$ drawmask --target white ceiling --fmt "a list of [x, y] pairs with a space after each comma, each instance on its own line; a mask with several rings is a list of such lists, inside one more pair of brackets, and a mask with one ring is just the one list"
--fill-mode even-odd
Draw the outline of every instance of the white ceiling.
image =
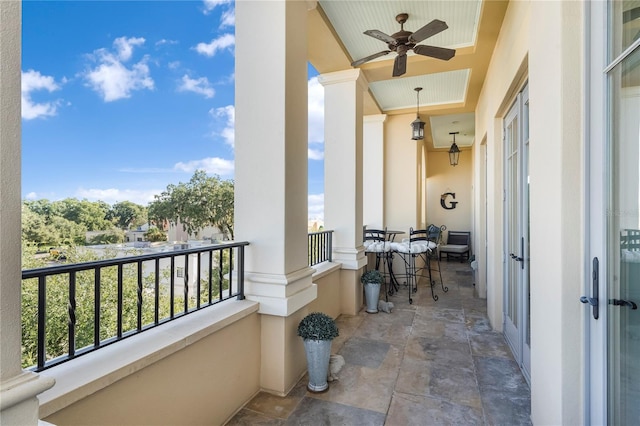
[[[460, 147], [470, 146], [474, 140], [475, 121], [473, 112], [476, 100], [469, 102], [469, 91], [472, 77], [476, 72], [474, 58], [470, 58], [478, 49], [479, 32], [485, 4], [480, 0], [411, 1], [401, 0], [319, 0], [319, 4], [350, 60], [353, 61], [387, 49], [386, 43], [362, 33], [373, 28], [389, 35], [401, 30], [395, 15], [408, 12], [409, 16], [404, 26], [404, 30], [414, 32], [433, 20], [438, 19], [446, 22], [449, 28], [423, 41], [418, 44], [457, 49], [456, 56], [449, 61], [442, 61], [409, 53], [406, 75], [398, 77], [391, 77], [396, 52], [392, 52], [360, 66], [369, 82], [370, 91], [375, 101], [384, 114], [407, 113], [416, 110], [416, 87], [424, 88], [419, 94], [421, 118], [430, 123], [433, 148], [447, 148], [452, 144], [449, 132], [460, 131], [455, 140]], [[503, 2], [501, 20], [507, 2]], [[481, 65], [485, 67], [482, 76], [486, 72], [487, 61]], [[476, 98], [478, 89], [474, 89]]]

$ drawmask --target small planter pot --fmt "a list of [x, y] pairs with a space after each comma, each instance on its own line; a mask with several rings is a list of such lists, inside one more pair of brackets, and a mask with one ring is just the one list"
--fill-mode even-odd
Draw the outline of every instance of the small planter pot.
[[309, 381], [307, 388], [309, 391], [317, 393], [326, 391], [329, 385], [327, 380], [331, 351], [332, 340], [319, 340], [305, 339], [304, 343], [307, 360], [307, 366]]
[[364, 283], [365, 298], [367, 307], [366, 312], [369, 313], [378, 313], [378, 303], [381, 285], [376, 283]]

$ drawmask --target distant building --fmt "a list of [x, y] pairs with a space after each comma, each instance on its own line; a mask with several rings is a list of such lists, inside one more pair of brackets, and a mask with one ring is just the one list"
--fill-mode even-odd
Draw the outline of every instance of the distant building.
[[125, 234], [125, 242], [137, 242], [146, 241], [145, 233], [150, 229], [148, 223], [143, 225], [139, 226], [135, 229], [131, 230], [127, 230]]
[[320, 231], [324, 229], [324, 223], [323, 219], [309, 219], [308, 222], [308, 231], [311, 232], [316, 232]]
[[226, 240], [228, 238], [216, 227], [208, 226], [190, 234], [186, 231], [180, 222], [176, 224], [170, 224], [167, 233], [169, 241], [184, 241], [197, 240], [222, 241]]

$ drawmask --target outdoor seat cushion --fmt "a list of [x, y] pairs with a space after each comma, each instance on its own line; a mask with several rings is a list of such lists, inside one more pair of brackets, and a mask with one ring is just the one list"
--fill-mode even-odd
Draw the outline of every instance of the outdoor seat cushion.
[[469, 246], [467, 245], [463, 245], [447, 244], [445, 245], [441, 245], [439, 248], [440, 252], [455, 253], [461, 253], [459, 254], [465, 253], [469, 250]]
[[425, 253], [431, 251], [438, 246], [433, 242], [427, 241], [422, 241], [410, 243], [404, 240], [400, 243], [392, 243], [392, 250], [393, 250], [399, 253], [415, 254], [420, 253]]
[[365, 248], [365, 252], [373, 252], [378, 253], [389, 252], [391, 249], [391, 243], [387, 241], [383, 242], [381, 241], [365, 240], [363, 244]]

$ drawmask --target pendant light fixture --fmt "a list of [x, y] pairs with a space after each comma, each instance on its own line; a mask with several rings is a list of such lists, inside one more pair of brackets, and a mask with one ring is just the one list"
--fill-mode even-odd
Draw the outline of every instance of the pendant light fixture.
[[449, 150], [449, 156], [450, 164], [451, 166], [455, 166], [458, 164], [460, 151], [455, 141], [455, 135], [459, 133], [460, 132], [451, 132], [448, 134], [453, 135], [453, 142]]
[[425, 122], [422, 121], [419, 116], [419, 93], [422, 89], [421, 87], [417, 87], [413, 89], [417, 92], [417, 108], [416, 119], [411, 123], [412, 131], [412, 140], [424, 140], [424, 128]]

